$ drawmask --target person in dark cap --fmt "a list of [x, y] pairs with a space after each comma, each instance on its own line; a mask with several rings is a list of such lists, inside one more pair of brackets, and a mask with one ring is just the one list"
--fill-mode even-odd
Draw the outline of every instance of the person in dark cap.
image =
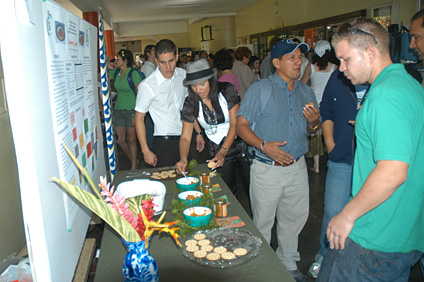
[[239, 97], [234, 85], [228, 82], [219, 82], [215, 80], [213, 71], [210, 67], [206, 59], [200, 59], [187, 64], [187, 73], [186, 78], [183, 83], [187, 86], [189, 95], [185, 100], [182, 112], [183, 127], [179, 145], [181, 159], [176, 165], [178, 172], [184, 172], [187, 166], [190, 143], [192, 138], [193, 126], [195, 119], [203, 127], [207, 138], [207, 142], [211, 159], [209, 162], [215, 162], [213, 169], [217, 169], [232, 192], [237, 196], [236, 183], [236, 168], [239, 167], [244, 184], [249, 187], [249, 165], [243, 158], [243, 152], [244, 145], [241, 139], [237, 137], [235, 131], [236, 117], [239, 107]]
[[276, 252], [281, 261], [296, 281], [308, 281], [305, 275], [297, 269], [296, 261], [300, 261], [300, 255], [298, 251], [298, 236], [305, 224], [309, 213], [309, 189], [307, 168], [304, 155], [308, 150], [306, 132], [315, 133], [320, 127], [320, 115], [317, 102], [313, 91], [310, 87], [299, 81], [302, 54], [310, 49], [305, 43], [297, 44], [291, 40], [286, 39], [275, 44], [271, 51], [271, 58], [275, 69], [275, 73], [251, 86], [242, 102], [237, 119], [236, 132], [243, 140], [254, 148], [254, 158], [251, 167], [251, 180], [250, 193], [253, 221], [268, 243], [270, 243], [271, 230], [277, 216], [277, 232], [278, 248]]

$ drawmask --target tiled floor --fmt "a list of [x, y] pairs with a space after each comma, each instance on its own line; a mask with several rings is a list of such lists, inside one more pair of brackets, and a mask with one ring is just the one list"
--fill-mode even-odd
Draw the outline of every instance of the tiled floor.
[[[319, 239], [323, 209], [323, 203], [326, 168], [326, 157], [320, 158], [320, 171], [318, 175], [309, 170], [310, 198], [310, 210], [309, 217], [306, 224], [299, 237], [299, 249], [301, 256], [301, 260], [298, 264], [299, 269], [306, 274], [310, 265], [313, 263], [315, 255], [319, 248]], [[251, 216], [250, 205], [247, 191], [242, 186], [240, 182], [238, 188], [239, 200], [242, 205]], [[409, 281], [412, 282], [424, 281], [424, 279], [417, 264], [412, 268]], [[123, 152], [119, 150], [118, 154], [120, 170], [128, 170], [130, 167], [130, 162]], [[100, 243], [103, 229], [103, 225], [96, 225], [95, 230], [87, 234], [88, 237], [95, 237], [97, 240], [97, 247], [100, 248]], [[199, 153], [192, 149], [193, 157], [200, 163], [209, 158], [206, 152]], [[139, 169], [148, 167], [144, 162], [140, 151], [139, 154]], [[94, 260], [92, 271], [88, 281], [94, 281], [95, 269], [95, 262]], [[274, 236], [273, 235], [271, 244], [274, 249], [278, 246]], [[307, 157], [307, 161], [309, 168], [312, 164], [312, 159]], [[313, 277], [308, 277], [310, 281], [314, 281]]]

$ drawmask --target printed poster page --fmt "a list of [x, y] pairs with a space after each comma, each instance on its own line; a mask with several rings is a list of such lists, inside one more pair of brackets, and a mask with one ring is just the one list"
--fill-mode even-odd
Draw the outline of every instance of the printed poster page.
[[[97, 84], [93, 82], [92, 64], [96, 64], [97, 58], [91, 58], [90, 48], [91, 43], [96, 43], [97, 38], [90, 38], [91, 25], [52, 2], [43, 2], [43, 15], [45, 26], [46, 54], [50, 96], [55, 134], [55, 140], [60, 174], [60, 178], [91, 192], [87, 182], [62, 145], [62, 141], [70, 149], [91, 177], [98, 166], [98, 130], [96, 122], [96, 116], [98, 112], [95, 102]], [[75, 218], [78, 208], [73, 199], [64, 194], [67, 227], [69, 231]], [[98, 179], [92, 179], [97, 184]]]

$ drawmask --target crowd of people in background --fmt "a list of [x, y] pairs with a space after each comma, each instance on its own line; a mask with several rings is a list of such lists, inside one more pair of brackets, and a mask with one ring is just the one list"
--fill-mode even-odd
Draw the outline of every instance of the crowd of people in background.
[[[166, 38], [144, 48], [142, 67], [135, 67], [132, 52], [122, 49], [116, 55], [116, 59], [108, 65], [117, 95], [114, 111], [114, 120], [118, 144], [131, 161], [131, 169], [137, 169], [137, 138], [145, 162], [152, 166], [175, 166], [179, 173], [184, 173], [191, 157], [190, 146], [193, 137], [197, 151], [208, 150], [210, 159], [232, 192], [237, 196], [236, 182], [239, 178], [249, 194], [254, 223], [269, 244], [274, 223], [277, 218], [277, 256], [296, 281], [308, 281], [305, 275], [298, 270], [296, 262], [300, 260], [298, 237], [306, 222], [309, 212], [309, 183], [305, 156], [313, 158], [312, 172], [319, 173], [319, 158], [326, 155], [328, 159], [319, 250], [308, 274], [320, 281], [374, 281], [375, 275], [382, 279], [408, 281], [410, 267], [422, 257], [424, 250], [424, 187], [421, 183], [424, 169], [424, 91], [421, 82], [407, 72], [402, 64], [393, 64], [390, 55], [390, 38], [388, 32], [376, 21], [360, 18], [342, 25], [329, 41], [320, 40], [310, 46], [297, 39], [271, 38], [268, 51], [262, 60], [244, 45], [233, 50], [224, 48], [213, 54], [203, 50], [190, 54], [178, 54], [174, 43]], [[424, 9], [411, 19], [411, 47], [424, 59]]]

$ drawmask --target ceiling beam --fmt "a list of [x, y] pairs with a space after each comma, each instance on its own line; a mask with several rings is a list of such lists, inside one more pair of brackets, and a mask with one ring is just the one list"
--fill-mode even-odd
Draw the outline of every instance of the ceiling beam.
[[[167, 21], [167, 22], [175, 20], [188, 20], [192, 18], [194, 19], [193, 15], [187, 14], [181, 14], [183, 15], [165, 16], [144, 17], [132, 18], [113, 18], [114, 23], [136, 22], [150, 22]], [[207, 18], [224, 17], [235, 16], [238, 14], [236, 13], [215, 13], [211, 14], [196, 14], [195, 18]]]

